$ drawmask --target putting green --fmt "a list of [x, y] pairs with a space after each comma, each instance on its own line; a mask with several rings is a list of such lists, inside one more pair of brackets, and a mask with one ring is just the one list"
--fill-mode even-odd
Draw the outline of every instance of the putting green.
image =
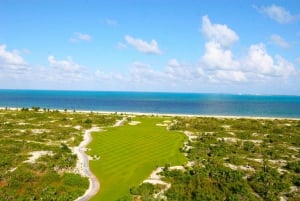
[[93, 140], [88, 147], [92, 149], [87, 153], [90, 155], [100, 155], [100, 160], [89, 161], [92, 172], [96, 175], [100, 182], [100, 192], [91, 200], [106, 201], [114, 201], [128, 194], [130, 188], [139, 184], [151, 174], [151, 172], [159, 166], [164, 166], [165, 164], [176, 165], [181, 165], [186, 163], [186, 159], [183, 154], [179, 152], [179, 148], [182, 146], [186, 136], [178, 132], [171, 131], [167, 131], [166, 127], [158, 126], [155, 124], [161, 123], [167, 118], [157, 117], [138, 117], [133, 119], [142, 123], [135, 125], [128, 125], [128, 124], [118, 127], [109, 128], [105, 131], [94, 133], [92, 134]]

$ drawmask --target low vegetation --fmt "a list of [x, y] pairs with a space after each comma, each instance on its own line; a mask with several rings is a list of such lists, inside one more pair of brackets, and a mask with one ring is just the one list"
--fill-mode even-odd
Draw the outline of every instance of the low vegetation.
[[[89, 186], [88, 179], [74, 171], [78, 157], [72, 153], [72, 149], [80, 144], [85, 130], [95, 126], [103, 128], [101, 132], [92, 133], [93, 141], [89, 144], [87, 153], [91, 156], [90, 167], [99, 180], [101, 187], [99, 193], [91, 200], [116, 201], [150, 201], [171, 200], [198, 201], [226, 200], [230, 201], [245, 200], [267, 200], [296, 201], [300, 199], [300, 121], [285, 119], [210, 118], [202, 117], [177, 117], [135, 116], [112, 114], [84, 113], [34, 108], [24, 108], [18, 111], [6, 109], [0, 110], [0, 201], [19, 200], [74, 200], [83, 194]], [[151, 172], [158, 169], [155, 182], [148, 182]], [[113, 127], [115, 123], [124, 118], [123, 126]]]
[[[172, 185], [165, 193], [165, 197], [158, 198], [153, 191], [149, 191], [151, 195], [149, 199], [145, 195], [133, 196], [142, 200], [180, 200], [190, 201], [223, 200], [289, 200], [293, 201], [300, 200], [300, 170], [300, 155], [299, 151], [300, 133], [300, 120], [253, 119], [191, 118], [177, 117], [173, 121], [169, 126], [169, 130], [186, 131], [191, 136], [194, 136], [185, 144], [189, 147], [181, 149], [193, 164], [183, 170], [171, 170], [165, 167], [162, 174], [164, 181]], [[134, 198], [128, 198], [129, 201]]]
[[70, 113], [66, 111], [55, 111], [33, 107], [32, 109], [24, 108], [19, 111], [6, 109], [0, 111], [0, 151], [1, 155], [0, 160], [0, 200], [6, 201], [25, 200], [74, 200], [78, 197], [84, 194], [89, 185], [88, 179], [81, 176], [73, 171], [78, 157], [72, 153], [71, 148], [78, 145], [82, 141], [83, 131], [95, 124], [98, 126], [104, 126], [113, 125], [120, 116], [114, 115], [102, 115], [91, 113]]

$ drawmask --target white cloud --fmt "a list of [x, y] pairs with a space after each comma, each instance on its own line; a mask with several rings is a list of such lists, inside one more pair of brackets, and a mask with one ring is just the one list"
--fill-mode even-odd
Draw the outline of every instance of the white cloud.
[[151, 40], [151, 42], [147, 42], [141, 39], [130, 37], [132, 36], [126, 35], [125, 38], [126, 42], [130, 45], [134, 47], [139, 51], [143, 53], [156, 54], [161, 54], [161, 50], [160, 50], [157, 42], [155, 41], [157, 40]]
[[244, 72], [240, 71], [230, 71], [218, 70], [213, 77], [214, 77], [214, 79], [222, 82], [226, 81], [233, 82], [244, 82], [248, 81], [248, 80]]
[[[250, 46], [248, 53], [243, 57], [235, 58], [230, 46], [239, 39], [235, 32], [225, 25], [212, 24], [207, 16], [202, 17], [202, 32], [207, 37], [207, 41], [205, 44], [205, 51], [200, 61], [200, 67], [197, 67], [201, 73], [202, 77], [206, 77], [208, 81], [213, 83], [232, 82], [250, 82], [267, 79], [268, 78], [285, 79], [291, 76], [296, 71], [294, 65], [277, 55], [274, 59], [266, 50], [264, 44], [255, 44]], [[271, 38], [273, 43], [287, 49], [289, 45], [283, 38], [277, 35], [273, 35]]]
[[292, 15], [291, 13], [284, 8], [273, 4], [273, 5], [266, 7], [262, 7], [258, 9], [260, 12], [266, 15], [272, 19], [276, 21], [281, 24], [284, 24], [289, 23], [296, 19], [297, 17]]
[[169, 79], [181, 82], [189, 81], [193, 81], [197, 80], [203, 76], [202, 73], [203, 72], [198, 71], [198, 69], [193, 66], [185, 64], [182, 64], [175, 59], [172, 59], [168, 61], [167, 68], [164, 72], [166, 77], [170, 78]]
[[205, 67], [209, 69], [234, 69], [238, 68], [239, 64], [239, 62], [234, 60], [233, 57], [231, 50], [222, 48], [222, 47], [219, 43], [213, 42], [207, 42], [205, 45], [205, 52], [202, 58], [202, 61]]
[[12, 74], [21, 74], [29, 70], [30, 69], [28, 65], [25, 61], [20, 55], [19, 51], [17, 50], [10, 51], [6, 50], [6, 46], [7, 45], [4, 44], [0, 45], [0, 69], [1, 69], [7, 73]]
[[255, 73], [261, 77], [265, 76], [276, 77], [281, 77], [285, 78], [291, 75], [295, 70], [294, 66], [290, 63], [281, 57], [280, 56], [276, 56], [275, 60], [268, 54], [265, 48], [264, 44], [256, 44], [250, 46], [246, 60], [244, 60], [244, 66], [246, 66], [248, 72], [249, 71]]
[[161, 71], [157, 71], [153, 69], [150, 65], [144, 63], [138, 62], [134, 62], [129, 70], [130, 75], [130, 79], [134, 82], [143, 83], [149, 83], [153, 82], [162, 81], [165, 79], [165, 75]]
[[211, 70], [231, 70], [239, 68], [239, 62], [234, 60], [232, 52], [229, 48], [235, 42], [239, 39], [238, 35], [226, 25], [212, 24], [207, 16], [202, 16], [202, 33], [206, 36], [208, 41], [205, 44], [205, 52], [201, 59], [202, 65], [205, 68]]
[[290, 47], [289, 43], [285, 41], [285, 39], [278, 35], [274, 34], [271, 36], [271, 42], [276, 45], [280, 46], [282, 48], [288, 48]]
[[178, 63], [177, 59], [170, 59], [168, 62], [168, 66], [171, 67], [176, 67], [174, 68], [179, 67], [181, 66], [179, 62]]
[[48, 72], [47, 79], [53, 82], [57, 81], [60, 82], [69, 83], [74, 81], [76, 82], [84, 80], [86, 80], [89, 76], [86, 71], [84, 67], [74, 62], [71, 57], [69, 57], [65, 60], [56, 60], [54, 56], [50, 55], [49, 57], [48, 55], [48, 62], [51, 69], [48, 69]]
[[74, 72], [79, 71], [82, 67], [74, 62], [73, 62], [71, 57], [69, 57], [65, 60], [56, 60], [54, 56], [50, 55], [48, 58], [49, 66], [67, 72]]
[[23, 58], [19, 55], [19, 51], [15, 50], [14, 50], [11, 52], [7, 51], [6, 49], [6, 45], [4, 44], [2, 45], [0, 45], [0, 58], [2, 62], [3, 63], [9, 65], [26, 65], [26, 64]]
[[95, 75], [97, 80], [106, 81], [113, 81], [111, 80], [118, 81], [128, 81], [122, 74], [115, 72], [107, 72], [109, 73], [99, 70], [100, 69], [96, 70]]
[[238, 35], [231, 29], [226, 26], [228, 25], [216, 24], [212, 24], [209, 19], [208, 16], [203, 16], [202, 19], [202, 27], [201, 29], [203, 34], [207, 37], [209, 41], [212, 41], [218, 43], [224, 47], [228, 47], [230, 46], [239, 39]]
[[86, 41], [90, 41], [92, 38], [90, 35], [81, 33], [79, 32], [76, 32], [72, 34], [74, 35], [70, 38], [70, 42], [75, 42]]

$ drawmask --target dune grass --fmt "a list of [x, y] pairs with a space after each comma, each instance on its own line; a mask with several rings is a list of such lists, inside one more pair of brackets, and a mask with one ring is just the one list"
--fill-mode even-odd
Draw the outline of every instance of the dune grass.
[[162, 122], [166, 118], [156, 117], [139, 117], [134, 119], [136, 121], [140, 121], [141, 123], [137, 125], [128, 125], [128, 124], [118, 127], [109, 128], [105, 131], [99, 132], [93, 134], [93, 140], [88, 147], [92, 149], [87, 154], [94, 155], [98, 155], [102, 158], [100, 160], [90, 161], [90, 165], [91, 169], [100, 181], [100, 192], [91, 200], [108, 201], [114, 201], [128, 194], [131, 187], [139, 185], [143, 180], [147, 178], [154, 169], [159, 166], [164, 166], [165, 164], [176, 165], [181, 165], [186, 163], [186, 159], [183, 154], [179, 152], [179, 149], [183, 144], [186, 137], [182, 134], [174, 131], [167, 131], [166, 127], [157, 126], [156, 124]]

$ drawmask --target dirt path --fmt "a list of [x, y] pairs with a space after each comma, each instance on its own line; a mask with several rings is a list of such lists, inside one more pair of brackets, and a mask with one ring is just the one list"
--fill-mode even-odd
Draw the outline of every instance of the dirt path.
[[100, 189], [100, 184], [98, 180], [94, 174], [90, 171], [89, 164], [89, 159], [86, 153], [85, 154], [86, 146], [92, 141], [91, 132], [97, 131], [101, 130], [97, 127], [93, 127], [92, 129], [86, 130], [84, 135], [84, 139], [80, 144], [79, 146], [74, 148], [74, 152], [77, 154], [79, 161], [76, 166], [76, 168], [80, 173], [80, 174], [89, 178], [89, 182], [90, 184], [88, 189], [85, 193], [85, 194], [80, 197], [75, 200], [77, 201], [86, 201], [88, 200], [96, 194]]
[[[84, 138], [84, 139], [80, 144], [78, 147], [74, 147], [73, 150], [74, 153], [77, 154], [78, 158], [78, 162], [76, 166], [76, 171], [81, 174], [81, 175], [89, 178], [89, 182], [90, 184], [88, 189], [85, 193], [85, 194], [75, 200], [78, 201], [86, 201], [88, 200], [96, 194], [100, 189], [100, 184], [98, 180], [94, 174], [90, 171], [89, 164], [89, 159], [86, 153], [85, 154], [86, 146], [92, 141], [91, 132], [97, 131], [101, 130], [97, 127], [93, 127], [90, 129], [85, 131]], [[122, 126], [127, 119], [125, 116], [124, 118], [118, 121], [114, 124], [114, 127]]]
[[125, 122], [127, 119], [125, 116], [124, 118], [116, 122], [113, 127], [115, 127], [122, 126]]

